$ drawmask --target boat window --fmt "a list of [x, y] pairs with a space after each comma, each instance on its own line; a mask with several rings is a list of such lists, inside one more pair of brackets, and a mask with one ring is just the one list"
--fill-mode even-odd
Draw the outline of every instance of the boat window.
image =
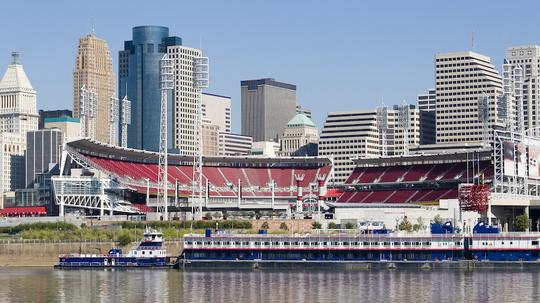
[[199, 241], [195, 243], [198, 245], [202, 245], [202, 242]]
[[308, 242], [304, 242], [304, 246], [308, 246], [311, 244]]
[[403, 245], [408, 246], [412, 245], [411, 244], [410, 242], [404, 242]]
[[279, 244], [279, 242], [272, 242], [272, 245], [278, 246]]
[[260, 245], [260, 241], [259, 243], [258, 241], [253, 244], [257, 246]]
[[285, 246], [289, 246], [291, 244], [288, 242], [283, 242], [284, 247]]
[[364, 247], [365, 246], [369, 246], [371, 244], [368, 242], [363, 242]]
[[150, 251], [149, 254], [152, 254], [152, 251]]
[[390, 242], [384, 242], [383, 245], [385, 246], [389, 246], [390, 244]]
[[145, 253], [145, 251], [142, 251], [143, 256]]
[[188, 240], [187, 245], [192, 245], [192, 243], [193, 242], [189, 241]]
[[243, 245], [249, 246], [250, 244], [250, 242], [243, 242]]
[[343, 245], [346, 246], [350, 245], [350, 243], [348, 242], [343, 242]]
[[532, 245], [539, 245], [539, 241], [537, 240], [533, 240], [532, 243]]
[[264, 242], [265, 247], [266, 246], [270, 246], [270, 242]]
[[512, 243], [514, 242], [510, 241], [510, 245], [514, 244]]
[[424, 242], [423, 244], [428, 246], [432, 243], [429, 242]]
[[393, 242], [394, 246], [400, 246], [400, 242], [394, 242], [394, 244]]
[[371, 242], [371, 245], [376, 246], [380, 245], [379, 244], [379, 242]]
[[300, 244], [300, 242], [294, 242], [294, 245], [299, 246]]
[[237, 246], [241, 245], [241, 242], [235, 242], [235, 245], [239, 245]]

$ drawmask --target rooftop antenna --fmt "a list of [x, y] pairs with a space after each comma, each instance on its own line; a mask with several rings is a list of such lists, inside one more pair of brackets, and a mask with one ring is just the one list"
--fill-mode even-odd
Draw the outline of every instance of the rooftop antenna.
[[15, 64], [19, 64], [19, 60], [20, 54], [18, 51], [13, 51], [11, 55], [12, 55], [12, 64], [17, 65]]
[[474, 32], [472, 32], [471, 37], [471, 50], [474, 50], [474, 45], [475, 47], [474, 42], [475, 42], [474, 39]]
[[94, 35], [95, 35], [95, 24], [94, 19], [95, 18], [91, 17], [91, 34]]

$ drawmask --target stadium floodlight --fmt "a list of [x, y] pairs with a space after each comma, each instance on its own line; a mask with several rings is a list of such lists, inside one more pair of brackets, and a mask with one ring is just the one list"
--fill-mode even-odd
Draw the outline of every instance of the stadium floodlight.
[[110, 144], [117, 145], [117, 138], [116, 134], [118, 130], [119, 110], [119, 101], [117, 97], [113, 94], [110, 98], [109, 111], [109, 138]]
[[167, 118], [168, 108], [167, 110], [168, 95], [173, 88], [174, 80], [174, 61], [166, 53], [160, 61], [160, 81], [161, 89], [160, 112], [160, 141], [159, 152], [158, 175], [158, 212], [163, 212], [163, 219], [168, 221], [168, 141]]
[[482, 135], [483, 133], [482, 141], [483, 139], [484, 144], [489, 144], [488, 132], [489, 112], [489, 100], [487, 95], [484, 94], [478, 98], [478, 119], [482, 124], [483, 130]]
[[381, 147], [381, 152], [382, 156], [387, 156], [387, 142], [388, 120], [388, 112], [387, 107], [386, 107], [383, 102], [382, 106], [378, 107], [376, 111], [376, 116], [377, 126], [379, 134]]
[[513, 87], [517, 113], [517, 130], [522, 136], [525, 131], [524, 122], [524, 118], [523, 95], [523, 69], [519, 65], [513, 68], [513, 77], [514, 87]]
[[202, 199], [203, 195], [202, 184], [203, 175], [202, 168], [203, 165], [202, 160], [203, 147], [202, 132], [202, 89], [209, 87], [209, 61], [208, 57], [194, 57], [194, 69], [193, 86], [197, 93], [197, 102], [196, 106], [197, 116], [195, 120], [195, 151], [193, 155], [193, 176], [192, 199], [197, 195], [198, 204], [197, 211], [199, 217], [202, 217]]
[[402, 105], [398, 106], [398, 127], [402, 129], [403, 137], [403, 155], [408, 155], [409, 153], [409, 138], [408, 133], [410, 126], [410, 108], [408, 104], [404, 101]]
[[128, 132], [127, 128], [131, 123], [131, 101], [127, 99], [127, 95], [122, 99], [121, 106], [121, 117], [120, 121], [121, 125], [121, 146], [123, 147], [127, 147], [127, 132]]

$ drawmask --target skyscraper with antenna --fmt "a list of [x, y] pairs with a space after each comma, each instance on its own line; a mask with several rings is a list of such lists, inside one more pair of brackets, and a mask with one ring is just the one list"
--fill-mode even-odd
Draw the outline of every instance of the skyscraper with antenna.
[[112, 65], [112, 58], [106, 41], [96, 36], [93, 25], [92, 26], [92, 33], [80, 38], [73, 73], [73, 116], [81, 119], [81, 133], [86, 137], [97, 140], [101, 142], [115, 144], [116, 135], [111, 133], [114, 128], [108, 127], [110, 123], [111, 112], [115, 112], [117, 109], [111, 108], [111, 104], [119, 104], [111, 101], [111, 97], [115, 95], [116, 80]]

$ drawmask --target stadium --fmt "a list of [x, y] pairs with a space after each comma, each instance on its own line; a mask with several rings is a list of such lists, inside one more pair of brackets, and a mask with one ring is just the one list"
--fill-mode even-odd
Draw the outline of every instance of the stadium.
[[[184, 215], [192, 211], [193, 207], [202, 207], [205, 211], [214, 210], [269, 210], [288, 211], [292, 202], [296, 206], [298, 196], [306, 197], [306, 203], [315, 202], [323, 191], [331, 171], [331, 162], [326, 158], [279, 158], [229, 157], [203, 157], [203, 200], [197, 205], [198, 193], [193, 183], [193, 157], [168, 154], [168, 181], [169, 211], [176, 216]], [[117, 147], [84, 139], [66, 143], [61, 170], [63, 175], [53, 179], [56, 203], [62, 208], [73, 207], [94, 211], [118, 213], [142, 213], [156, 212], [159, 208], [156, 197], [158, 189], [158, 153]]]
[[[356, 166], [344, 184], [337, 185], [330, 182], [333, 171], [331, 159], [319, 157], [266, 158], [256, 157], [203, 157], [203, 188], [201, 201], [193, 181], [193, 158], [169, 153], [168, 168], [168, 205], [172, 218], [189, 219], [198, 207], [202, 212], [221, 211], [269, 211], [296, 218], [312, 217], [333, 219], [339, 222], [377, 220], [393, 225], [401, 217], [430, 219], [437, 215], [457, 221], [475, 221], [481, 216], [508, 230], [514, 229], [516, 216], [527, 213], [535, 224], [540, 217], [540, 200], [538, 196], [540, 181], [538, 170], [540, 142], [533, 136], [520, 136], [506, 132], [495, 132], [493, 146], [474, 145], [432, 150], [420, 149], [408, 155], [353, 159]], [[65, 144], [60, 176], [53, 178], [55, 201], [61, 215], [68, 209], [81, 208], [88, 214], [145, 214], [159, 218], [161, 205], [157, 203], [158, 181], [158, 153], [118, 147], [84, 139]]]

